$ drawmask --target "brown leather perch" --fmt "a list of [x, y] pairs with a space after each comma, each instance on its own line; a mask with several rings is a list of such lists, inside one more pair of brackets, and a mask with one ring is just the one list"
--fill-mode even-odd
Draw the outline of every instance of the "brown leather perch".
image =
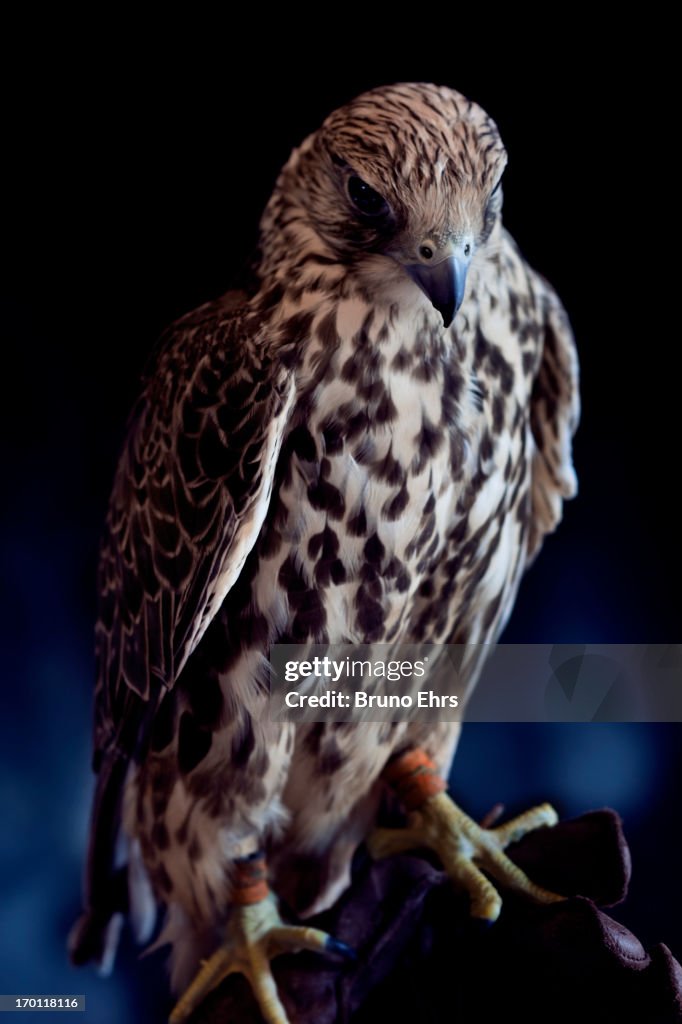
[[[281, 957], [274, 962], [274, 974], [290, 1020], [300, 1024], [464, 1024], [492, 1021], [553, 1022], [659, 1024], [682, 1021], [682, 970], [663, 944], [647, 952], [632, 933], [597, 908], [613, 906], [624, 898], [630, 875], [630, 857], [617, 814], [605, 809], [530, 834], [510, 849], [511, 857], [541, 885], [572, 896], [564, 903], [538, 907], [507, 893], [499, 922], [482, 932], [469, 917], [466, 903], [437, 866], [421, 856], [401, 855], [373, 864], [361, 852], [356, 859], [353, 886], [333, 909], [311, 921], [358, 950], [358, 961], [351, 963], [305, 953]], [[232, 976], [211, 994], [191, 1018], [191, 1024], [261, 1024], [249, 986], [240, 977]]]

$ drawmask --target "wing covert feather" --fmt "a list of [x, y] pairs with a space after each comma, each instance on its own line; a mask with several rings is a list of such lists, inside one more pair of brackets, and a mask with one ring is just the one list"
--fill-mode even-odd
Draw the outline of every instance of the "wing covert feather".
[[294, 395], [293, 377], [249, 337], [249, 323], [242, 314], [202, 308], [172, 326], [163, 337], [155, 368], [132, 414], [111, 497], [99, 565], [99, 617], [96, 629], [97, 672], [95, 750], [123, 747], [121, 752], [130, 755], [132, 707], [158, 699], [163, 687], [171, 688], [239, 573], [257, 537], [267, 511], [277, 457]]
[[532, 559], [539, 550], [545, 535], [553, 531], [561, 520], [564, 499], [573, 498], [577, 492], [577, 480], [572, 461], [572, 439], [578, 424], [580, 412], [578, 359], [572, 330], [565, 311], [550, 285], [540, 278], [542, 289], [541, 299], [545, 308], [545, 322], [541, 356], [531, 395], [531, 428], [534, 444], [532, 463], [532, 510], [528, 543], [528, 560]]

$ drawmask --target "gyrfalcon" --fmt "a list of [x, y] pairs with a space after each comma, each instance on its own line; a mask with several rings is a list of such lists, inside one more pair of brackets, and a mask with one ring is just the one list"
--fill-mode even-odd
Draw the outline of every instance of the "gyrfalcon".
[[[97, 776], [83, 914], [71, 935], [72, 958], [110, 960], [127, 899], [138, 937], [149, 936], [155, 903], [168, 907], [163, 939], [172, 943], [172, 981], [183, 994], [170, 1019], [181, 1022], [217, 981], [234, 970], [245, 972], [269, 1024], [287, 1021], [268, 964], [279, 951], [303, 948], [344, 953], [343, 945], [314, 929], [282, 922], [275, 893], [303, 915], [330, 905], [348, 884], [353, 851], [368, 837], [374, 855], [430, 844], [454, 879], [470, 892], [473, 915], [493, 920], [501, 900], [487, 873], [543, 901], [559, 898], [535, 886], [504, 856], [504, 846], [530, 828], [556, 820], [547, 804], [497, 829], [476, 826], [444, 792], [458, 736], [457, 723], [279, 723], [266, 717], [269, 645], [278, 643], [491, 644], [511, 612], [521, 576], [577, 487], [570, 454], [579, 408], [576, 348], [566, 315], [552, 287], [527, 265], [501, 221], [504, 150], [496, 126], [482, 109], [452, 89], [419, 83], [373, 89], [335, 112], [289, 157], [265, 209], [251, 287], [208, 303], [172, 324], [161, 340], [130, 422], [113, 489], [100, 557], [94, 764]], [[385, 788], [393, 788], [412, 817], [404, 832], [372, 831]], [[472, 659], [468, 683], [474, 683], [480, 660]]]

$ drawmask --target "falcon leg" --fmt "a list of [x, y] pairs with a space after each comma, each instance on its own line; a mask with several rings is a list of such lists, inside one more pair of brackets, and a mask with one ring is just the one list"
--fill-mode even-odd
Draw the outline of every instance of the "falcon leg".
[[264, 856], [257, 854], [236, 863], [233, 899], [235, 905], [230, 917], [225, 942], [203, 965], [172, 1011], [168, 1024], [180, 1024], [186, 1020], [207, 995], [229, 975], [237, 972], [245, 975], [250, 983], [266, 1024], [289, 1024], [285, 1010], [279, 998], [269, 961], [282, 953], [309, 950], [325, 953], [336, 953], [354, 959], [353, 949], [316, 928], [285, 925], [279, 915], [275, 898], [268, 888]]
[[427, 755], [421, 749], [414, 749], [389, 762], [383, 774], [384, 779], [396, 792], [410, 814], [408, 827], [404, 829], [376, 829], [368, 839], [370, 853], [376, 858], [425, 846], [437, 854], [447, 874], [469, 893], [472, 916], [492, 923], [500, 915], [502, 899], [483, 871], [504, 885], [537, 901], [547, 903], [559, 901], [565, 898], [535, 885], [503, 852], [507, 846], [535, 828], [554, 825], [558, 821], [556, 813], [549, 804], [543, 804], [496, 828], [483, 828], [466, 815], [445, 792], [446, 784]]

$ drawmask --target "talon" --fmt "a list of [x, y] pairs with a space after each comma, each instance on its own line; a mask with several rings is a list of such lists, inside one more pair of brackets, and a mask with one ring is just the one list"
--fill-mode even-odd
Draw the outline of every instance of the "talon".
[[488, 829], [494, 826], [504, 812], [505, 808], [504, 803], [498, 802], [486, 813], [479, 823], [481, 828]]
[[358, 956], [357, 951], [347, 944], [329, 935], [326, 940], [326, 947], [327, 951], [338, 954], [350, 960], [357, 960]]
[[[532, 882], [503, 852], [509, 845], [536, 828], [555, 825], [558, 820], [557, 814], [548, 803], [530, 810], [506, 823], [493, 828], [479, 826], [461, 810], [443, 790], [444, 784], [434, 764], [423, 751], [413, 750], [390, 762], [383, 777], [398, 793], [410, 814], [409, 827], [402, 829], [378, 829], [367, 839], [371, 855], [378, 858], [389, 854], [422, 847], [429, 848], [437, 854], [447, 874], [469, 893], [472, 916], [486, 927], [498, 918], [502, 903], [499, 893], [483, 872], [509, 888], [522, 893], [537, 902], [549, 903], [564, 900], [563, 896], [546, 890]], [[491, 824], [496, 819], [488, 814], [487, 819]]]
[[234, 906], [228, 923], [225, 943], [207, 960], [202, 962], [200, 970], [171, 1013], [170, 1024], [182, 1024], [200, 1004], [229, 974], [241, 972], [249, 981], [263, 1017], [267, 1024], [289, 1024], [285, 1009], [279, 997], [275, 981], [270, 968], [270, 961], [280, 954], [304, 950], [334, 953], [355, 959], [355, 950], [317, 928], [285, 925], [282, 921], [274, 898], [267, 887], [264, 858], [260, 857], [236, 863], [233, 893]]

